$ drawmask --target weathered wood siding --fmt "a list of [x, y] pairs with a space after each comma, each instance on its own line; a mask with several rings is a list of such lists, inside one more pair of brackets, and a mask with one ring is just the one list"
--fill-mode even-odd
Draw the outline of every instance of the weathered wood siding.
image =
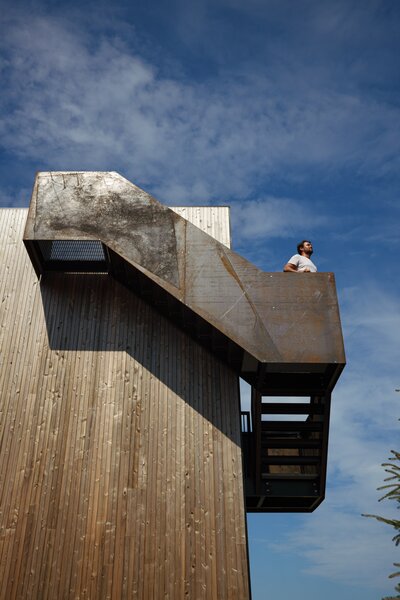
[[228, 247], [231, 247], [231, 236], [230, 227], [229, 206], [182, 206], [180, 207], [169, 207], [175, 212], [195, 225]]
[[143, 302], [106, 275], [55, 275], [39, 284], [21, 241], [26, 211], [21, 209], [2, 209], [0, 219], [0, 597], [8, 600], [13, 598], [168, 599], [248, 599], [249, 593], [239, 422], [238, 377]]

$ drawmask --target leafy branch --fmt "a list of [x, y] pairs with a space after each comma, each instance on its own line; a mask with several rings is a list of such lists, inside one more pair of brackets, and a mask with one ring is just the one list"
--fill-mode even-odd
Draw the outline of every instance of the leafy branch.
[[[389, 476], [384, 479], [385, 485], [379, 487], [377, 491], [385, 490], [384, 495], [378, 500], [395, 500], [398, 504], [397, 508], [400, 509], [400, 453], [393, 450], [390, 451], [394, 455], [388, 459], [390, 462], [382, 464]], [[392, 539], [396, 546], [400, 545], [400, 520], [394, 519], [389, 519], [381, 516], [370, 514], [363, 514], [362, 516], [373, 518], [391, 526], [395, 529], [396, 533]], [[397, 571], [388, 576], [389, 578], [400, 577], [400, 571]], [[387, 597], [382, 600], [396, 600], [400, 599], [400, 595], [393, 597]], [[395, 591], [400, 593], [400, 584], [395, 585]], [[394, 563], [394, 567], [400, 567], [400, 563]]]

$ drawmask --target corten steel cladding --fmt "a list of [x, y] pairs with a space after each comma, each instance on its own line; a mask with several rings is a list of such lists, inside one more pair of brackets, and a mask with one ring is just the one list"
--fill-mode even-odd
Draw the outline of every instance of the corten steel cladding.
[[[283, 394], [297, 390], [318, 393], [332, 389], [345, 363], [345, 359], [334, 277], [332, 273], [295, 275], [264, 272], [157, 201], [150, 195], [114, 172], [42, 172], [36, 178], [24, 236], [24, 240], [38, 275], [53, 270], [107, 271], [133, 289], [230, 365], [242, 377], [259, 390]], [[80, 242], [80, 246], [69, 249], [65, 242]]]

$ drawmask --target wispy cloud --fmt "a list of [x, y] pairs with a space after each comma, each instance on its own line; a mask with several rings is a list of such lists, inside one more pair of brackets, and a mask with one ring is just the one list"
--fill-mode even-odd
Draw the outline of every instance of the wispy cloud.
[[272, 176], [298, 177], [307, 168], [324, 168], [329, 172], [333, 167], [363, 169], [391, 169], [399, 140], [392, 133], [396, 110], [365, 95], [311, 86], [298, 74], [294, 77], [290, 66], [271, 65], [267, 74], [256, 69], [238, 77], [234, 72], [222, 71], [215, 77], [195, 83], [182, 77], [165, 77], [138, 49], [119, 38], [107, 36], [100, 32], [95, 41], [88, 31], [72, 26], [70, 21], [41, 16], [27, 20], [18, 15], [4, 27], [0, 44], [6, 57], [2, 64], [3, 88], [0, 131], [3, 146], [16, 155], [30, 158], [50, 168], [111, 169], [116, 165], [131, 179], [141, 184], [151, 183], [153, 191], [166, 202], [170, 196], [174, 202], [225, 199], [251, 196], [260, 181], [265, 181]]
[[259, 200], [250, 200], [243, 204], [235, 204], [232, 208], [232, 224], [236, 233], [235, 238], [240, 244], [246, 240], [252, 240], [282, 237], [293, 236], [303, 229], [310, 232], [328, 222], [329, 218], [321, 214], [314, 214], [305, 208], [306, 203], [287, 198], [269, 196]]
[[[348, 584], [370, 586], [382, 589], [387, 585], [387, 575], [391, 572], [392, 564], [394, 560], [394, 549], [390, 547], [390, 532], [385, 531], [371, 520], [365, 519], [356, 514], [347, 514], [334, 509], [328, 501], [307, 521], [307, 525], [293, 532], [289, 540], [291, 551], [297, 551], [308, 560], [309, 566], [304, 572]], [[275, 548], [279, 551], [285, 551], [284, 545]]]

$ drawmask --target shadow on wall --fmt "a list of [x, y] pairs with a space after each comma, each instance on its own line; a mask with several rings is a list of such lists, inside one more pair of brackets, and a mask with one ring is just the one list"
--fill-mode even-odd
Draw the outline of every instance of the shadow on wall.
[[[129, 390], [128, 395], [134, 399], [137, 395], [137, 388], [140, 384], [140, 365], [149, 372], [154, 379], [160, 381], [236, 444], [240, 445], [239, 379], [235, 373], [136, 295], [106, 274], [76, 274], [52, 273], [45, 276], [41, 283], [41, 294], [49, 344], [52, 351], [73, 352], [75, 361], [81, 352], [126, 352], [135, 362], [122, 369], [123, 361], [118, 361], [118, 368], [100, 372], [99, 361], [93, 361], [95, 389], [105, 385], [114, 386], [123, 378]], [[93, 385], [93, 370], [90, 375]], [[232, 411], [232, 402], [237, 407]]]

